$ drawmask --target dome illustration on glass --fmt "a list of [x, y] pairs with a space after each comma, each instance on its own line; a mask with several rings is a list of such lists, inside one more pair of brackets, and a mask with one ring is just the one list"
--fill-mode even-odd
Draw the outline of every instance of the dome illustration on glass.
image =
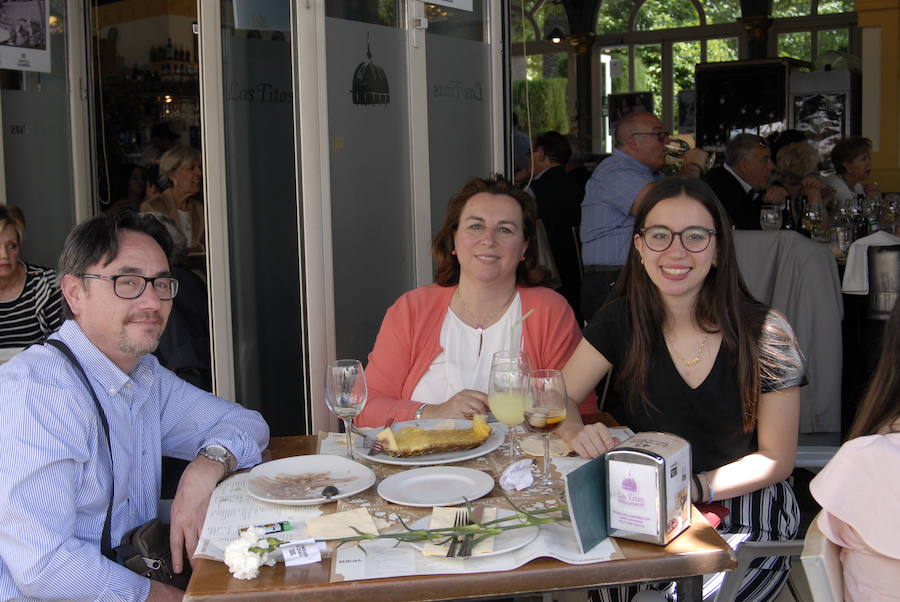
[[361, 62], [354, 71], [352, 89], [353, 104], [362, 105], [369, 105], [388, 104], [390, 100], [389, 84], [386, 73], [383, 69], [372, 62], [372, 56], [370, 40], [370, 34], [367, 33], [367, 62]]

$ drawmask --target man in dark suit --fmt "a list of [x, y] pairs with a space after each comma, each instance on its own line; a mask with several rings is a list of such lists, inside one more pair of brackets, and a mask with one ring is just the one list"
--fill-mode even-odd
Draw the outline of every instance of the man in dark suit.
[[533, 179], [529, 187], [537, 202], [538, 217], [542, 220], [562, 283], [558, 290], [567, 300], [572, 307], [577, 319], [582, 323], [579, 309], [581, 270], [577, 252], [575, 233], [580, 224], [583, 188], [565, 172], [565, 167], [572, 153], [567, 138], [555, 131], [549, 131], [536, 138], [531, 155]]
[[704, 175], [704, 180], [713, 190], [723, 205], [735, 229], [760, 230], [760, 217], [761, 201], [759, 192], [767, 183], [770, 176], [775, 169], [766, 140], [758, 135], [743, 133], [732, 138], [726, 147], [724, 165], [712, 169]]

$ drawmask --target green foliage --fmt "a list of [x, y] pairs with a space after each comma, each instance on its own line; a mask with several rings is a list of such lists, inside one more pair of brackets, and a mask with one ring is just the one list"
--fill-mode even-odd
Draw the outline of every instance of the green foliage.
[[736, 21], [741, 15], [739, 3], [735, 0], [711, 0], [703, 3], [703, 7], [707, 24], [731, 23]]
[[646, 0], [640, 8], [635, 21], [635, 30], [641, 31], [696, 26], [700, 25], [699, 15], [695, 7], [690, 0]]
[[[812, 11], [811, 6], [812, 4], [810, 0], [774, 0], [772, 8], [772, 16], [776, 18], [794, 17], [810, 15]], [[780, 54], [780, 56], [790, 56], [788, 55]]]
[[795, 32], [779, 34], [778, 39], [778, 56], [785, 57], [789, 57], [806, 61], [811, 61], [811, 32], [807, 31]]
[[835, 30], [822, 30], [817, 32], [818, 38], [818, 54], [822, 54], [828, 51], [849, 52], [849, 29], [837, 29]]
[[738, 60], [738, 42], [737, 38], [723, 38], [719, 39], [707, 40], [707, 62], [720, 62]]
[[597, 32], [601, 34], [606, 33], [615, 33], [628, 31], [629, 20], [633, 4], [633, 0], [603, 0], [598, 17]]
[[820, 0], [818, 7], [818, 14], [829, 14], [836, 13], [853, 12], [855, 8], [853, 0]]
[[[531, 130], [535, 133], [541, 133], [551, 129], [566, 134], [570, 129], [567, 112], [566, 101], [567, 78], [547, 78], [528, 81], [528, 97], [530, 108]], [[527, 114], [525, 104], [525, 80], [513, 81], [513, 109], [519, 117], [521, 125], [525, 120]]]

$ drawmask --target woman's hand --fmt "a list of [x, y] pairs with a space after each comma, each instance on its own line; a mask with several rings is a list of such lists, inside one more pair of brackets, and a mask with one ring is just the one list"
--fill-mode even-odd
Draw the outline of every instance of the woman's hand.
[[579, 456], [587, 458], [594, 458], [606, 452], [620, 443], [619, 439], [613, 436], [605, 425], [598, 423], [583, 426], [580, 430], [560, 430], [559, 434]]
[[873, 181], [874, 182], [866, 183], [862, 186], [867, 199], [875, 197], [881, 194], [881, 191], [878, 183]]
[[775, 184], [769, 187], [765, 192], [763, 196], [763, 203], [770, 205], [783, 205], [785, 197], [787, 196], [788, 192], [783, 186]]
[[476, 390], [461, 390], [448, 400], [441, 404], [429, 405], [425, 407], [422, 413], [422, 418], [458, 418], [469, 419], [476, 414], [484, 414], [488, 411], [486, 394]]

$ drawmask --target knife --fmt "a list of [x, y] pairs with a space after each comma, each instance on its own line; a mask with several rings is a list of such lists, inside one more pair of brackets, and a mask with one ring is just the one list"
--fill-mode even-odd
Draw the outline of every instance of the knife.
[[[474, 534], [469, 534], [464, 537], [462, 545], [457, 556], [460, 557], [466, 558], [470, 557], [474, 546], [473, 540], [474, 538]], [[470, 524], [477, 524], [482, 520], [485, 509], [483, 505], [479, 506], [476, 506], [472, 511], [470, 519]]]

